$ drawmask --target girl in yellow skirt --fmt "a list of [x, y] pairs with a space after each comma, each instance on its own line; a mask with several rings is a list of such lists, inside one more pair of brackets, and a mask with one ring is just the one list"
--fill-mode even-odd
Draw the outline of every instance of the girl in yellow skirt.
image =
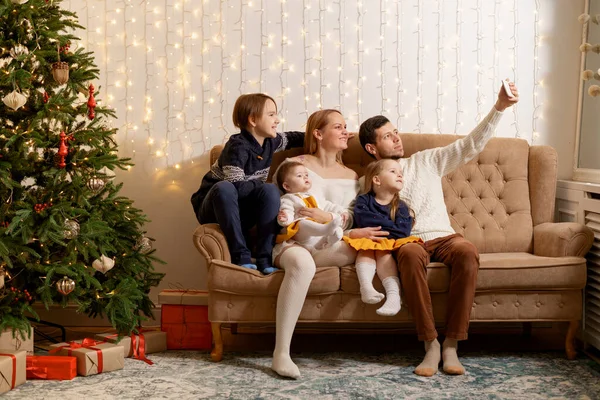
[[384, 159], [370, 164], [365, 171], [363, 193], [357, 197], [354, 209], [355, 226], [359, 228], [368, 227], [381, 227], [381, 230], [389, 233], [388, 237], [375, 240], [366, 238], [354, 239], [344, 236], [343, 240], [358, 251], [356, 270], [359, 282], [362, 301], [369, 304], [375, 304], [383, 300], [384, 296], [373, 288], [373, 279], [376, 272], [381, 280], [386, 292], [386, 303], [376, 311], [379, 315], [392, 316], [401, 310], [400, 287], [396, 264], [392, 252], [409, 242], [423, 242], [418, 238], [410, 235], [414, 220], [412, 211], [406, 203], [400, 199], [399, 193], [403, 186], [403, 176], [399, 162], [389, 159]]

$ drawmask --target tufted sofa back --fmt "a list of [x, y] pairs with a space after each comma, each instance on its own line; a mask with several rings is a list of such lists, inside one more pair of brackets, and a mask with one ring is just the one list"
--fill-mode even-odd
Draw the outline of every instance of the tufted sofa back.
[[[442, 181], [445, 201], [453, 229], [475, 244], [481, 253], [515, 252], [531, 252], [533, 247], [533, 226], [553, 220], [557, 170], [557, 160], [556, 151], [548, 146], [529, 146], [525, 140], [508, 138], [492, 138], [478, 157], [444, 177]], [[431, 148], [444, 146], [460, 138], [462, 136], [433, 134], [402, 134], [402, 140], [407, 157], [419, 151]], [[343, 159], [345, 165], [362, 175], [366, 166], [373, 160], [361, 147], [357, 137], [349, 141], [349, 148], [344, 152]], [[274, 157], [271, 174], [285, 158], [301, 154], [301, 148], [278, 153]], [[210, 151], [211, 164], [216, 160], [222, 147], [218, 146]]]

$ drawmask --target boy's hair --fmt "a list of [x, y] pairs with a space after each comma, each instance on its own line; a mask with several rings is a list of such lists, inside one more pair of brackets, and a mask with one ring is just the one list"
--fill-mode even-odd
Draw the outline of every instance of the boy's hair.
[[[377, 136], [375, 131], [380, 128], [384, 125], [390, 122], [388, 118], [382, 115], [378, 115], [370, 118], [366, 120], [360, 125], [359, 132], [359, 139], [362, 147], [366, 152], [366, 144], [371, 144], [375, 145], [376, 143]], [[367, 152], [371, 157], [375, 158], [373, 154]]]
[[247, 129], [249, 118], [252, 117], [256, 118], [260, 117], [264, 109], [266, 103], [269, 99], [274, 102], [277, 111], [277, 104], [273, 98], [263, 93], [254, 93], [250, 94], [246, 94], [239, 96], [235, 103], [232, 116], [234, 125], [240, 129]]
[[293, 161], [286, 161], [282, 162], [275, 172], [273, 176], [273, 182], [277, 185], [281, 192], [286, 193], [284, 186], [283, 188], [283, 183], [286, 177], [292, 169], [298, 166], [304, 166], [304, 164], [300, 162], [291, 160]]
[[[373, 192], [373, 178], [377, 175], [382, 172], [384, 163], [391, 160], [387, 159], [383, 159], [370, 163], [367, 167], [364, 174], [364, 188], [363, 193], [368, 193]], [[395, 221], [396, 213], [401, 202], [400, 197], [398, 192], [396, 192], [389, 206], [390, 210], [390, 217], [392, 221]]]

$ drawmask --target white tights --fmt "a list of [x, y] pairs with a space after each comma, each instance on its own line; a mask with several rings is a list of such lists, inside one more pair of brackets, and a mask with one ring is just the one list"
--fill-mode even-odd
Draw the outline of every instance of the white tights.
[[301, 376], [299, 369], [291, 359], [290, 352], [290, 346], [293, 333], [306, 297], [309, 286], [316, 272], [316, 266], [322, 266], [326, 265], [341, 266], [352, 264], [356, 257], [356, 251], [342, 241], [334, 244], [330, 247], [317, 251], [313, 255], [307, 250], [298, 246], [293, 246], [285, 250], [280, 256], [277, 265], [285, 270], [283, 281], [278, 294], [276, 316], [276, 342], [273, 356], [272, 369], [279, 375], [296, 379]]

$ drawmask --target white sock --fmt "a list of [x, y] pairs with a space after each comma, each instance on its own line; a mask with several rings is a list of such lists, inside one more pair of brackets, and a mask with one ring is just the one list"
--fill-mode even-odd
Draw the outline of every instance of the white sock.
[[276, 321], [276, 342], [273, 356], [272, 369], [281, 376], [297, 379], [301, 376], [299, 369], [292, 360], [290, 354], [290, 346], [295, 326], [304, 303], [310, 283], [316, 271], [316, 267], [312, 257], [308, 250], [295, 246], [286, 250], [280, 257], [279, 266], [285, 270], [283, 281], [280, 288], [277, 300]]
[[386, 294], [386, 300], [383, 306], [376, 310], [376, 313], [383, 316], [394, 316], [400, 311], [401, 307], [400, 286], [399, 282], [399, 278], [395, 276], [389, 276], [382, 281]]
[[367, 304], [375, 304], [380, 302], [385, 296], [374, 289], [373, 285], [373, 281], [376, 271], [376, 265], [374, 259], [372, 262], [366, 261], [364, 257], [361, 261], [356, 263], [356, 271], [360, 286], [361, 300]]

